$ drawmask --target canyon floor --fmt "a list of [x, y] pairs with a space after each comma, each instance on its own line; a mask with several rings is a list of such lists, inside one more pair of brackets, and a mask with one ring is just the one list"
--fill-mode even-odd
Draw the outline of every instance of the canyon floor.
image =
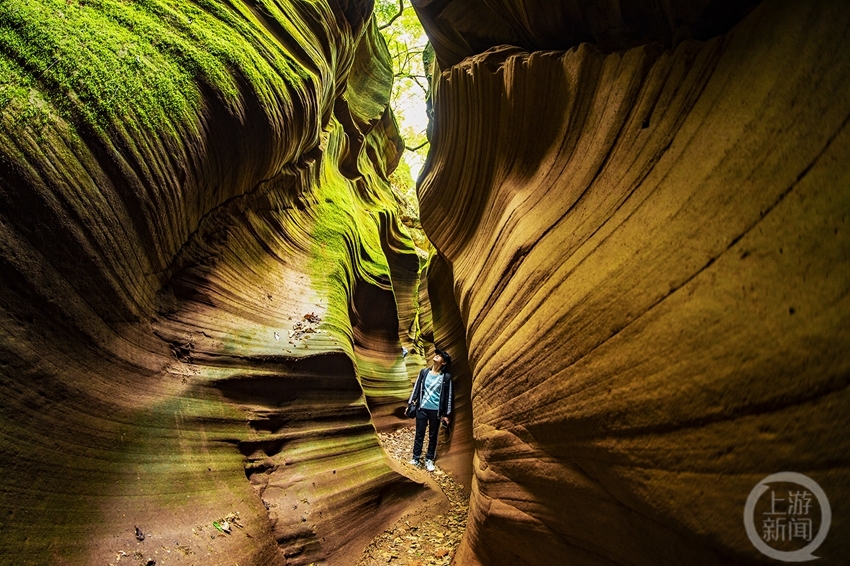
[[415, 512], [403, 516], [369, 544], [356, 566], [374, 566], [390, 564], [404, 566], [449, 565], [466, 527], [469, 495], [450, 475], [442, 471], [437, 460], [437, 469], [431, 473], [409, 464], [414, 437], [414, 427], [409, 427], [385, 434], [379, 433], [380, 442], [390, 457], [403, 463], [405, 471], [411, 479], [421, 482], [426, 480], [429, 475], [435, 480], [447, 498], [450, 506], [447, 513], [425, 518]]

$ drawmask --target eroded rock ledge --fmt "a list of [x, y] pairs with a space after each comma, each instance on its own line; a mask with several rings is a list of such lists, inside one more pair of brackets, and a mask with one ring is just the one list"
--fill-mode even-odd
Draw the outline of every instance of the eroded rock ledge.
[[[525, 2], [482, 3], [416, 2], [443, 68], [435, 87], [432, 149], [420, 191], [422, 225], [448, 264], [442, 285], [453, 292], [470, 355], [475, 452], [470, 521], [456, 561], [460, 564], [718, 564], [767, 562], [747, 539], [741, 516], [749, 490], [767, 475], [788, 469], [811, 475], [836, 502], [848, 498], [850, 329], [850, 167], [850, 53], [847, 46], [850, 12], [844, 3], [767, 1], [741, 11], [712, 36], [701, 35], [711, 10], [691, 21], [676, 40], [634, 19], [617, 29], [609, 16], [591, 18], [583, 32], [567, 13], [587, 14], [604, 5], [614, 12], [622, 3], [570, 2], [554, 7]], [[848, 518], [835, 513], [829, 537], [816, 554], [838, 564], [848, 552]], [[671, 21], [686, 5], [665, 2]]]

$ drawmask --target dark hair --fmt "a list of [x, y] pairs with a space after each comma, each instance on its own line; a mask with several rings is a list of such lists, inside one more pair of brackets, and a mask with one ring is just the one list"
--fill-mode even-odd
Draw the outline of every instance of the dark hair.
[[444, 368], [447, 368], [446, 369], [450, 366], [451, 362], [451, 356], [446, 352], [437, 348], [435, 348], [435, 352], [439, 354], [442, 358], [444, 362]]

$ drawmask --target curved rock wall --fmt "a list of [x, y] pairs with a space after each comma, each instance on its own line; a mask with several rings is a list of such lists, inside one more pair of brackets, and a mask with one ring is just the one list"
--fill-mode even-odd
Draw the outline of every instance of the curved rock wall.
[[465, 58], [499, 45], [519, 46], [529, 51], [546, 50], [563, 50], [587, 42], [606, 52], [621, 50], [652, 42], [670, 46], [687, 39], [709, 39], [725, 32], [758, 4], [760, 0], [692, 0], [688, 1], [646, 0], [639, 2], [568, 0], [553, 2], [542, 0], [411, 0], [432, 43], [440, 66], [444, 68], [457, 64]]
[[[387, 51], [371, 20], [372, 2], [147, 2], [12, 0], [0, 4], [0, 378], [2, 482], [0, 516], [2, 562], [20, 564], [203, 563], [275, 564], [348, 563], [381, 527], [422, 491], [393, 470], [377, 442], [374, 426], [398, 425], [391, 412], [407, 397], [411, 379], [400, 349], [418, 312], [418, 260], [386, 180], [403, 147], [387, 104], [392, 77]], [[230, 514], [231, 535], [215, 529]]]
[[[613, 10], [623, 3], [576, 2], [549, 9], [522, 2], [487, 2], [485, 15], [477, 16], [475, 1], [417, 2], [443, 70], [436, 83], [432, 147], [420, 191], [422, 225], [448, 264], [443, 284], [432, 278], [428, 286], [451, 286], [468, 344], [475, 453], [469, 525], [456, 564], [700, 564], [769, 563], [748, 541], [741, 516], [749, 491], [766, 475], [787, 470], [808, 474], [822, 486], [836, 509], [828, 538], [815, 554], [828, 563], [841, 563], [848, 550], [848, 518], [836, 508], [848, 497], [850, 346], [850, 191], [850, 92], [849, 11], [845, 3], [769, 1], [731, 15], [716, 5], [683, 29], [680, 42], [639, 23], [637, 33], [594, 17], [576, 39], [597, 41], [572, 47], [545, 39], [573, 6], [585, 15], [603, 4]], [[685, 3], [664, 3], [671, 21]], [[725, 27], [712, 37], [701, 32], [722, 20]]]

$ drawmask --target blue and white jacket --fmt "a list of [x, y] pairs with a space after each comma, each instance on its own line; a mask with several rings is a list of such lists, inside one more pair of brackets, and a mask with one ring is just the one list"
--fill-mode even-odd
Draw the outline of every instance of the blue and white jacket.
[[[450, 372], [444, 372], [440, 395], [438, 416], [441, 417], [451, 415], [453, 408], [453, 386]], [[407, 403], [415, 403], [419, 407], [423, 394], [425, 379], [430, 368], [426, 367], [420, 371], [409, 399]]]

